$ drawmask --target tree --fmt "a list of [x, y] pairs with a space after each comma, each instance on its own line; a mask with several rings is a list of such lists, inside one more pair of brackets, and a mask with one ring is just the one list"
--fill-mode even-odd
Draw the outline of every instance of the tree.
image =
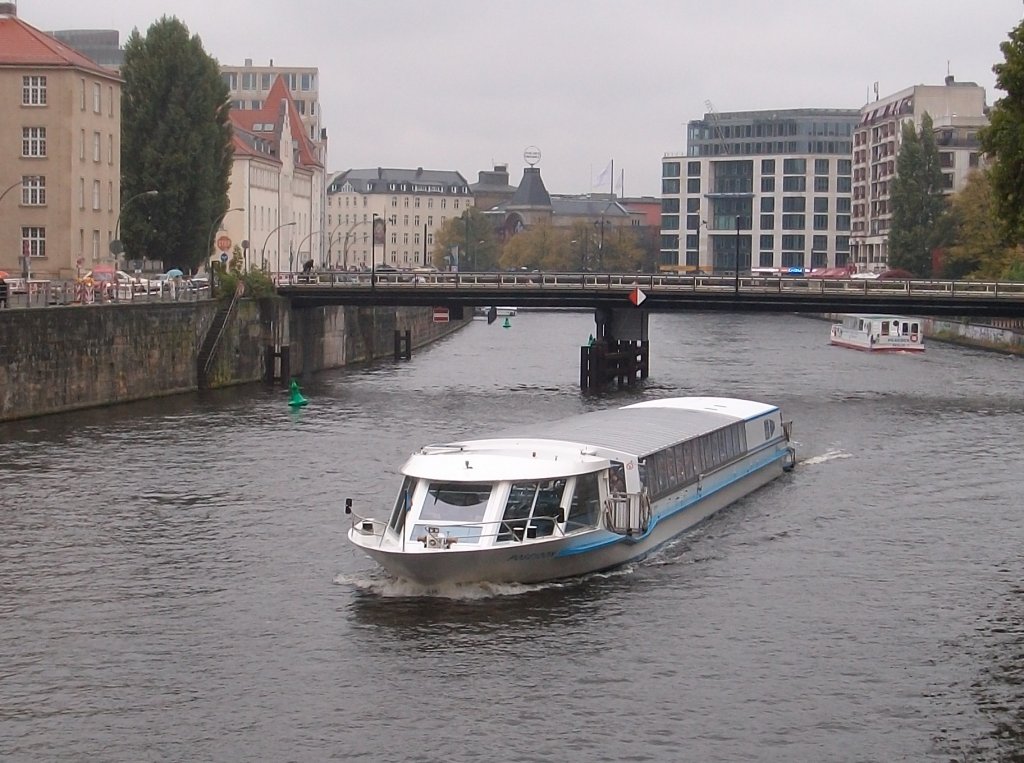
[[522, 268], [552, 271], [575, 270], [572, 265], [574, 256], [572, 240], [568, 231], [557, 229], [549, 224], [533, 225], [517, 234], [507, 243], [501, 255], [500, 264], [503, 269], [518, 269]]
[[122, 210], [121, 229], [128, 250], [163, 260], [165, 266], [191, 270], [208, 259], [210, 230], [228, 209], [227, 195], [232, 158], [228, 92], [216, 61], [204, 52], [199, 36], [190, 36], [187, 27], [175, 18], [163, 17], [149, 28], [144, 38], [135, 29], [126, 44], [122, 75], [124, 79], [122, 102], [122, 200], [152, 189], [159, 193], [144, 204], [130, 204]]
[[[493, 270], [497, 267], [499, 248], [491, 220], [475, 207], [470, 207], [460, 216], [447, 220], [437, 232], [432, 257], [434, 266], [442, 270], [457, 265], [461, 271], [484, 271]], [[455, 251], [459, 259], [458, 263], [454, 261]]]
[[1024, 242], [1024, 183], [1020, 182], [1024, 174], [1024, 20], [1011, 31], [1008, 40], [999, 44], [1005, 61], [993, 67], [997, 86], [1007, 94], [996, 102], [989, 114], [989, 125], [980, 132], [981, 146], [992, 162], [990, 176], [993, 192], [993, 203], [1007, 241]]
[[910, 121], [903, 124], [901, 146], [897, 160], [897, 175], [892, 184], [892, 226], [889, 237], [889, 262], [892, 267], [905, 269], [918, 276], [932, 275], [931, 252], [941, 243], [946, 203], [942, 193], [943, 179], [930, 114], [924, 113], [919, 134]]
[[950, 216], [952, 223], [952, 244], [946, 249], [943, 264], [943, 276], [949, 278], [974, 277], [996, 253], [1006, 248], [995, 213], [992, 186], [988, 172], [976, 171], [969, 176], [963, 189], [953, 196], [950, 203]]

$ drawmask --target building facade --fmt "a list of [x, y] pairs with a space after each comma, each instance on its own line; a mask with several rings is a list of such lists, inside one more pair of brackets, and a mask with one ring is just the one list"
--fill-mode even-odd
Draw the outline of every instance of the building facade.
[[372, 168], [347, 170], [334, 176], [327, 189], [328, 258], [332, 267], [343, 269], [365, 269], [382, 264], [400, 269], [429, 266], [435, 235], [447, 220], [460, 216], [475, 203], [469, 185], [460, 172], [441, 170]]
[[943, 174], [945, 192], [951, 194], [962, 189], [970, 172], [982, 165], [979, 132], [988, 122], [984, 88], [969, 82], [958, 82], [950, 75], [941, 86], [916, 85], [865, 105], [860, 111], [859, 122], [853, 136], [853, 203], [851, 241], [852, 260], [860, 271], [879, 272], [888, 268], [888, 239], [892, 221], [892, 184], [897, 175], [897, 161], [902, 141], [902, 124], [910, 122], [918, 132], [925, 113], [931, 116]]
[[234, 154], [229, 188], [229, 207], [221, 226], [232, 244], [248, 241], [249, 245], [243, 253], [249, 266], [277, 273], [294, 271], [310, 260], [322, 266], [325, 261], [323, 202], [326, 184], [324, 168], [317, 159], [315, 148], [309, 139], [284, 78], [276, 78], [259, 110], [231, 110]]
[[116, 237], [120, 206], [120, 161], [121, 81], [116, 72], [100, 66], [72, 48], [19, 19], [13, 3], [0, 3], [0, 91], [7, 93], [0, 110], [0, 271], [39, 278], [71, 278], [102, 262], [113, 262], [109, 243]]
[[759, 268], [794, 271], [845, 265], [849, 259], [852, 199], [852, 138], [860, 113], [856, 110], [825, 109], [796, 109], [705, 114], [703, 119], [689, 122], [686, 153], [665, 155], [662, 162], [661, 268], [720, 273]]
[[319, 99], [319, 73], [317, 67], [293, 67], [275, 66], [272, 58], [267, 66], [253, 65], [252, 59], [245, 59], [244, 66], [221, 65], [222, 76], [228, 87], [232, 110], [262, 110], [277, 78], [283, 78], [305, 130], [306, 136], [315, 148], [317, 161], [326, 166], [327, 140], [326, 131], [322, 124], [321, 109]]

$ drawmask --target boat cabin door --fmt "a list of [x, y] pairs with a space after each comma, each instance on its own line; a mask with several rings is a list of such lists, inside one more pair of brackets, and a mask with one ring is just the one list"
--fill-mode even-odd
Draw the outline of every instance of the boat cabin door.
[[626, 493], [623, 464], [614, 461], [608, 472], [608, 497], [605, 503], [605, 513], [607, 528], [613, 532], [630, 536], [644, 534], [648, 529], [650, 517], [650, 505], [645, 493]]

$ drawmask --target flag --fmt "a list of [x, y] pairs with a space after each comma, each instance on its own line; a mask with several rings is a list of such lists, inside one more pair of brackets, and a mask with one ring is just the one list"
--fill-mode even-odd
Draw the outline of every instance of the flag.
[[593, 186], [595, 188], [604, 186], [608, 181], [611, 175], [612, 169], [612, 163], [610, 160], [608, 164], [593, 182]]

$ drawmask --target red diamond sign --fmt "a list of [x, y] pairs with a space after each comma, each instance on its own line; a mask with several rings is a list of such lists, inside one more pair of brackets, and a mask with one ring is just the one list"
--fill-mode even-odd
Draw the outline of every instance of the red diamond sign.
[[629, 299], [634, 305], [638, 306], [648, 297], [638, 286], [630, 292]]

